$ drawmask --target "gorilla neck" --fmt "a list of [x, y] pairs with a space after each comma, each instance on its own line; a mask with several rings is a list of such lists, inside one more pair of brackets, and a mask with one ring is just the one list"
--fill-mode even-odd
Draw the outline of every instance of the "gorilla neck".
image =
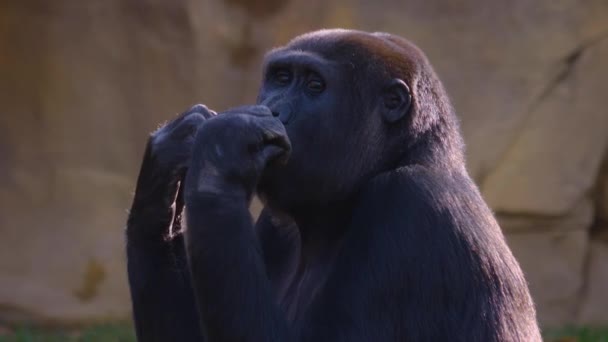
[[346, 202], [320, 208], [312, 208], [300, 211], [300, 210], [293, 211], [290, 215], [294, 220], [298, 227], [301, 236], [302, 246], [309, 246], [313, 247], [318, 243], [331, 243], [334, 241], [339, 240], [347, 228], [351, 219], [352, 209], [352, 203]]
[[289, 217], [296, 224], [287, 226], [297, 230], [298, 239], [297, 247], [293, 249], [292, 262], [279, 272], [276, 283], [279, 295], [278, 299], [285, 311], [290, 322], [298, 322], [311, 304], [319, 291], [324, 285], [329, 276], [337, 256], [340, 251], [341, 242], [350, 222], [350, 211], [343, 208], [325, 208], [324, 210], [302, 211], [291, 213]]
[[287, 209], [271, 205], [270, 206], [273, 215], [294, 222], [298, 228], [303, 256], [310, 256], [321, 253], [322, 254], [325, 247], [333, 246], [339, 241], [346, 231], [351, 220], [354, 202], [353, 199], [329, 204], [321, 205], [315, 204], [294, 206]]
[[452, 127], [449, 122], [442, 122], [442, 123], [422, 134], [413, 145], [409, 146], [399, 166], [420, 165], [430, 168], [438, 168], [451, 171], [457, 170], [462, 171], [465, 165], [464, 156], [464, 144], [460, 135], [457, 129]]

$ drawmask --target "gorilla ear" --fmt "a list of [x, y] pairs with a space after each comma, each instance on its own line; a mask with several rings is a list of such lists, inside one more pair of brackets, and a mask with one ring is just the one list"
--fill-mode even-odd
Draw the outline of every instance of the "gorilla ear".
[[400, 79], [393, 79], [383, 91], [382, 97], [381, 112], [385, 121], [389, 123], [394, 123], [398, 121], [408, 113], [411, 106], [411, 96], [410, 89], [404, 81]]

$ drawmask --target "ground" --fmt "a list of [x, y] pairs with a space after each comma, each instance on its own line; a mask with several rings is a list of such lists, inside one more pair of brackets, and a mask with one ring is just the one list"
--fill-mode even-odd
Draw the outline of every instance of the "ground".
[[[130, 325], [102, 325], [90, 327], [82, 330], [73, 330], [69, 331], [63, 330], [35, 329], [27, 328], [23, 327], [19, 328], [12, 328], [0, 326], [0, 342], [128, 342], [135, 341], [134, 331]], [[608, 327], [604, 328], [568, 328], [545, 333], [545, 340], [549, 342], [608, 342]]]
[[40, 329], [21, 327], [14, 328], [4, 327], [0, 323], [0, 342], [127, 342], [136, 341], [132, 326], [128, 325], [100, 325], [78, 330], [62, 330]]

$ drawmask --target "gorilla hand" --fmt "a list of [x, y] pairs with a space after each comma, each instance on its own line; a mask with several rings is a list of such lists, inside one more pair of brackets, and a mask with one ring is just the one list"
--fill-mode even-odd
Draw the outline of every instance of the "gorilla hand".
[[190, 203], [189, 199], [201, 195], [236, 194], [244, 194], [248, 200], [254, 191], [261, 173], [269, 163], [285, 163], [291, 150], [290, 143], [286, 134], [285, 128], [278, 118], [273, 117], [271, 112], [266, 106], [244, 106], [227, 111], [207, 121], [200, 127], [196, 136], [192, 154], [191, 167], [187, 174], [186, 181], [186, 203]]
[[[137, 183], [134, 200], [131, 210], [127, 232], [133, 240], [147, 238], [155, 240], [166, 235], [172, 220], [178, 217], [183, 207], [182, 195], [176, 196], [178, 182], [182, 180], [189, 164], [194, 136], [198, 127], [207, 119], [217, 115], [205, 106], [198, 104], [187, 110], [152, 133], [148, 141]], [[144, 228], [142, 224], [135, 224], [135, 222], [147, 222]], [[176, 207], [172, 208], [173, 203], [177, 201]]]
[[187, 168], [190, 158], [194, 137], [198, 127], [207, 119], [216, 115], [215, 112], [211, 111], [205, 106], [200, 104], [194, 106], [171, 121], [165, 124], [151, 135], [149, 142], [151, 149], [151, 155], [155, 168], [162, 173], [169, 175], [172, 183], [176, 182], [180, 177], [177, 175], [183, 175]]

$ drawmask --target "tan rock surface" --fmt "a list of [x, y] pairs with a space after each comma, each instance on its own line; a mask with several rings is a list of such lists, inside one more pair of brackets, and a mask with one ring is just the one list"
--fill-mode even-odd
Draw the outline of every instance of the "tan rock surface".
[[486, 198], [493, 209], [499, 212], [528, 214], [559, 215], [571, 210], [590, 190], [597, 178], [600, 165], [604, 157], [608, 140], [608, 110], [604, 107], [606, 102], [605, 87], [608, 82], [608, 68], [605, 63], [608, 56], [608, 39], [590, 42], [574, 51], [564, 62], [563, 70], [527, 118], [525, 125], [493, 172], [484, 180], [482, 188]]
[[186, 57], [194, 44], [189, 26], [180, 23], [179, 18], [187, 18], [186, 9], [179, 1], [165, 3], [170, 5], [148, 4], [125, 6], [118, 1], [87, 3], [68, 1], [56, 1], [28, 5], [24, 2], [12, 2], [0, 11], [0, 101], [2, 105], [0, 119], [0, 175], [0, 285], [0, 322], [26, 318], [42, 322], [71, 322], [128, 317], [130, 302], [126, 285], [123, 228], [143, 145], [147, 135], [161, 120], [194, 101], [195, 80], [190, 78], [189, 69], [198, 64], [195, 57]]
[[[126, 285], [122, 230], [147, 133], [163, 121], [194, 103], [203, 102], [218, 110], [253, 101], [260, 76], [259, 65], [264, 51], [301, 33], [322, 27], [353, 27], [373, 31], [388, 31], [408, 37], [425, 50], [448, 89], [460, 118], [468, 147], [469, 168], [493, 208], [501, 214], [503, 227], [528, 276], [539, 305], [540, 319], [548, 324], [597, 319], [597, 308], [583, 309], [579, 320], [574, 309], [581, 298], [581, 287], [594, 281], [588, 295], [600, 296], [605, 279], [585, 272], [584, 261], [587, 255], [594, 212], [605, 213], [608, 193], [598, 175], [600, 162], [606, 159], [608, 104], [605, 87], [608, 82], [608, 2], [601, 0], [515, 1], [493, 2], [480, 0], [334, 1], [285, 1], [266, 9], [262, 0], [237, 9], [222, 0], [115, 0], [87, 2], [68, 0], [7, 0], [0, 5], [0, 322], [22, 320], [65, 323], [128, 317], [130, 304]], [[593, 251], [592, 265], [601, 265], [605, 254]], [[601, 298], [586, 298], [587, 302], [601, 302]]]
[[582, 324], [588, 324], [600, 326], [605, 325], [608, 320], [608, 297], [607, 293], [608, 287], [608, 241], [595, 241], [590, 245], [587, 263], [585, 271], [587, 278], [585, 285], [582, 290], [583, 299], [581, 302], [579, 312], [579, 322]]
[[524, 272], [537, 307], [540, 323], [544, 326], [561, 326], [575, 321], [577, 317], [577, 310], [581, 299], [580, 295], [586, 282], [585, 266], [587, 258], [589, 239], [588, 228], [591, 224], [593, 219], [593, 203], [587, 200], [563, 217], [544, 219], [540, 218], [509, 216], [499, 215], [499, 221], [513, 252]]
[[597, 198], [597, 217], [608, 225], [608, 152], [607, 156], [598, 178], [597, 185], [595, 189]]
[[507, 238], [514, 254], [519, 261], [529, 283], [531, 292], [536, 304], [539, 321], [543, 327], [551, 326], [556, 327], [576, 321], [577, 317], [577, 310], [580, 300], [579, 296], [584, 284], [584, 268], [589, 240], [586, 232], [582, 230], [569, 231], [567, 229], [556, 231], [513, 233], [507, 234]]

